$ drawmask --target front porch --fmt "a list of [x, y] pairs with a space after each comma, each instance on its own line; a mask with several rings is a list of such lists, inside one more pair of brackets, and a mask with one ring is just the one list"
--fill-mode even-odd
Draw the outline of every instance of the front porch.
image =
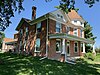
[[[83, 38], [72, 35], [71, 35], [64, 33], [59, 33], [55, 34], [51, 34], [49, 35], [49, 39], [52, 40], [52, 39], [56, 41], [53, 43], [51, 43], [56, 45], [56, 47], [54, 47], [56, 50], [56, 55], [54, 55], [55, 57], [54, 58], [59, 60], [62, 61], [67, 61], [67, 58], [70, 57], [78, 57], [82, 56], [85, 52], [85, 43], [89, 43], [93, 44], [93, 51], [95, 54], [94, 45], [94, 41], [93, 41]], [[60, 52], [57, 52], [57, 50], [58, 48], [59, 50], [58, 51]], [[57, 57], [58, 55], [58, 59]]]

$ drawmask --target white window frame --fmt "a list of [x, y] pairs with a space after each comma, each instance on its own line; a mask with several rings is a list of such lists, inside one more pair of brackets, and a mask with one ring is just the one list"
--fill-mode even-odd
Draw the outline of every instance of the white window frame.
[[[37, 37], [35, 44], [35, 52], [40, 52], [40, 50], [36, 50], [36, 44], [38, 39], [39, 39], [40, 42], [40, 38], [38, 38]], [[41, 42], [39, 43], [41, 44]], [[41, 46], [42, 45], [40, 45], [40, 46]]]
[[[78, 36], [78, 30], [77, 28], [74, 28], [73, 33], [74, 36]], [[75, 34], [76, 32], [77, 34]], [[75, 31], [75, 29], [76, 29], [76, 30]]]
[[[56, 29], [56, 34], [57, 33], [61, 33], [61, 24], [62, 23], [56, 22], [56, 28], [57, 30], [59, 27], [60, 31], [60, 32], [58, 32]], [[57, 26], [58, 25], [60, 26]]]
[[36, 33], [38, 33], [38, 28], [41, 28], [42, 26], [40, 21], [38, 24], [37, 22], [36, 29]]
[[61, 53], [61, 47], [62, 49], [61, 44], [61, 39], [56, 39], [56, 44], [58, 40], [60, 42], [59, 51], [56, 51], [56, 53]]
[[[74, 42], [74, 53], [77, 53], [78, 51], [78, 42]], [[76, 48], [75, 43], [77, 43], [77, 51], [75, 51], [75, 46]]]
[[26, 27], [26, 32], [28, 32], [28, 27]]
[[[68, 41], [67, 40], [67, 45], [66, 46], [68, 47], [68, 42], [69, 42], [69, 55], [68, 52], [67, 52], [67, 56], [70, 56], [70, 41]], [[67, 51], [68, 51], [68, 49], [67, 47]]]

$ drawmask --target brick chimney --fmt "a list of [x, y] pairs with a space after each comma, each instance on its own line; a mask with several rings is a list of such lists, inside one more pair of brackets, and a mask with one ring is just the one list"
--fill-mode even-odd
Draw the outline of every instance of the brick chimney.
[[32, 20], [36, 19], [36, 7], [34, 5], [32, 8]]

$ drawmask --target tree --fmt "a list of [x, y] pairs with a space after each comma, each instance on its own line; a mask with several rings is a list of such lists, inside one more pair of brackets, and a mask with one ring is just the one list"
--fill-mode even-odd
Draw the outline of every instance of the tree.
[[6, 35], [2, 32], [0, 32], [0, 50], [2, 47], [2, 43], [5, 36]]
[[[87, 39], [95, 41], [96, 37], [94, 36], [92, 32], [92, 28], [88, 22], [85, 22], [84, 25], [84, 37]], [[85, 47], [86, 52], [91, 52], [93, 48], [92, 47], [90, 44], [86, 44]]]
[[[23, 9], [24, 11], [24, 8], [22, 4], [23, 4], [24, 0], [0, 0], [0, 31], [4, 31], [9, 25], [11, 23], [10, 18], [13, 17], [14, 17], [14, 13], [17, 11], [20, 13]], [[69, 9], [74, 9], [76, 10], [78, 9], [75, 9], [74, 5], [75, 5], [75, 0], [60, 0], [60, 6], [56, 8], [59, 8], [66, 12], [67, 13], [71, 10]], [[98, 0], [84, 0], [87, 5], [88, 3], [89, 7], [90, 7], [94, 6], [92, 5], [95, 4], [96, 1], [100, 1]], [[44, 0], [47, 2], [51, 1], [53, 0]], [[32, 0], [34, 1], [36, 0]]]

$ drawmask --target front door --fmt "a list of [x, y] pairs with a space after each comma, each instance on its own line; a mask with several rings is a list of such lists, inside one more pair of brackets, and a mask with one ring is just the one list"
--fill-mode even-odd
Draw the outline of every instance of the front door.
[[67, 54], [65, 55], [70, 56], [70, 42], [68, 40], [66, 43], [66, 52]]

